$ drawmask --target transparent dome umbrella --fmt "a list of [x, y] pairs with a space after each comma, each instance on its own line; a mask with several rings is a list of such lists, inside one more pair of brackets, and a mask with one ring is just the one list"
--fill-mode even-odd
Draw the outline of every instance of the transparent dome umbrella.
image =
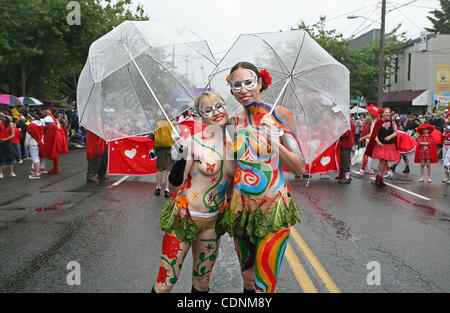
[[107, 141], [154, 132], [158, 120], [171, 120], [192, 106], [195, 98], [208, 83], [208, 75], [216, 67], [216, 62], [206, 41], [183, 26], [166, 22], [140, 21], [125, 21], [108, 33], [91, 44], [87, 61], [80, 75], [77, 90], [77, 106], [81, 125]]
[[266, 69], [272, 77], [272, 83], [269, 88], [261, 93], [262, 101], [272, 105], [272, 110], [277, 106], [287, 107], [294, 114], [297, 130], [297, 136], [306, 162], [310, 164], [344, 133], [350, 128], [350, 118], [349, 114], [350, 106], [349, 73], [346, 67], [337, 61], [302, 29], [292, 31], [240, 35], [211, 74], [209, 85], [211, 89], [220, 93], [225, 99], [230, 113], [236, 114], [243, 110], [242, 105], [238, 103], [230, 93], [230, 88], [227, 84], [226, 79], [231, 69], [236, 63], [244, 61], [252, 63], [260, 70]]

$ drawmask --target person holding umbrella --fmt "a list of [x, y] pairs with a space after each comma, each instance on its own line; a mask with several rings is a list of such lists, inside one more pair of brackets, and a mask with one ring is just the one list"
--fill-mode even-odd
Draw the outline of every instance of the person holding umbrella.
[[[226, 194], [234, 173], [235, 163], [232, 157], [232, 141], [226, 138], [225, 129], [228, 118], [223, 99], [215, 92], [205, 92], [196, 99], [195, 104], [197, 112], [202, 116], [202, 120], [207, 126], [204, 130], [193, 135], [186, 140], [182, 140], [179, 136], [174, 136], [179, 147], [183, 147], [183, 155], [174, 165], [168, 177], [169, 185], [175, 196], [166, 203], [162, 212], [160, 224], [165, 233], [163, 238], [161, 258], [157, 280], [152, 290], [153, 293], [166, 293], [171, 291], [178, 279], [185, 257], [192, 246], [193, 264], [191, 293], [205, 293], [209, 291], [210, 276], [218, 254], [221, 234], [217, 232], [217, 220], [226, 198]], [[184, 186], [180, 189], [186, 177], [187, 181]]]
[[244, 292], [274, 292], [279, 271], [277, 264], [281, 263], [290, 232], [290, 227], [300, 220], [299, 209], [294, 199], [289, 192], [283, 176], [282, 165], [299, 177], [304, 173], [305, 165], [297, 137], [295, 124], [292, 113], [284, 107], [278, 106], [269, 116], [272, 106], [261, 102], [261, 94], [271, 83], [271, 75], [265, 70], [259, 71], [253, 63], [240, 62], [231, 68], [227, 81], [230, 85], [232, 95], [245, 109], [234, 118], [236, 130], [234, 142], [234, 152], [237, 162], [230, 205], [224, 215], [224, 222], [230, 235], [234, 238], [235, 246], [241, 265], [241, 272], [244, 282]]
[[13, 149], [11, 142], [11, 139], [15, 137], [15, 129], [14, 125], [11, 121], [10, 117], [4, 114], [5, 113], [0, 113], [0, 179], [4, 178], [2, 170], [2, 165], [9, 165], [10, 173], [10, 177], [16, 177], [16, 174], [14, 173], [13, 160], [14, 160]]

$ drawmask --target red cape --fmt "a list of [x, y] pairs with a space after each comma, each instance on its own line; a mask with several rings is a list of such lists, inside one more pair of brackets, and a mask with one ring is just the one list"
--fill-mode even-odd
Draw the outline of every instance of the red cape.
[[[386, 121], [382, 121], [381, 118], [377, 119], [370, 137], [369, 142], [366, 148], [365, 153], [367, 156], [372, 157], [373, 150], [376, 144], [375, 138], [377, 137], [382, 124], [385, 122], [392, 121], [392, 124], [396, 122], [391, 119], [390, 119]], [[393, 139], [398, 151], [398, 141], [396, 137]]]
[[[433, 138], [430, 137], [432, 141], [432, 142], [429, 146], [431, 151], [431, 155], [432, 159], [431, 158], [431, 163], [436, 163], [438, 162], [437, 153], [437, 149], [436, 144], [433, 139]], [[415, 156], [414, 162], [417, 163], [421, 163], [421, 162], [418, 156], [419, 155], [419, 151], [420, 143], [419, 138], [422, 136], [419, 136], [416, 147]]]
[[59, 122], [55, 119], [53, 115], [49, 115], [53, 119], [53, 123], [46, 123], [44, 133], [44, 143], [43, 147], [42, 152], [43, 157], [50, 159], [54, 159], [58, 157], [58, 154], [64, 154], [68, 152], [67, 141], [67, 137], [63, 129], [59, 124]]
[[398, 149], [400, 153], [408, 153], [410, 152], [416, 147], [417, 143], [415, 139], [411, 137], [408, 133], [401, 131], [397, 131], [397, 137]]
[[87, 160], [89, 161], [97, 158], [104, 154], [106, 147], [107, 149], [107, 142], [93, 133], [91, 131], [87, 130], [86, 137], [86, 152]]
[[42, 153], [43, 147], [43, 139], [44, 127], [43, 125], [39, 126], [38, 125], [34, 123], [30, 123], [27, 128], [27, 131], [30, 136], [38, 143], [40, 157], [43, 157]]

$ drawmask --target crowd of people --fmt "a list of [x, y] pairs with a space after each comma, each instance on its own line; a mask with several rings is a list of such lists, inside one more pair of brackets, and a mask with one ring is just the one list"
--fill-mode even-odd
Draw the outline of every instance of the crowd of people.
[[[40, 178], [42, 174], [59, 174], [59, 160], [58, 155], [63, 154], [68, 152], [69, 147], [79, 148], [83, 148], [85, 144], [86, 131], [78, 126], [78, 116], [76, 111], [51, 110], [38, 107], [23, 106], [19, 108], [14, 107], [0, 112], [0, 177], [2, 180], [5, 176], [2, 170], [2, 166], [9, 166], [9, 177], [16, 177], [14, 167], [26, 160], [31, 159], [32, 166], [29, 178], [32, 179]], [[53, 161], [53, 168], [47, 170], [47, 160]]]
[[354, 138], [357, 145], [354, 149], [361, 149], [364, 153], [360, 174], [369, 173], [375, 173], [371, 167], [372, 158], [380, 160], [376, 173], [376, 184], [381, 187], [385, 186], [384, 178], [392, 176], [402, 159], [406, 165], [401, 173], [410, 174], [410, 158], [414, 152], [414, 162], [420, 165], [420, 177], [419, 182], [425, 182], [425, 167], [427, 171], [427, 181], [431, 183], [431, 164], [438, 163], [438, 159], [443, 159], [444, 183], [450, 184], [450, 156], [448, 152], [450, 144], [450, 115], [447, 108], [443, 113], [432, 113], [428, 112], [423, 115], [403, 115], [396, 113], [388, 108], [380, 108], [370, 105], [366, 116], [352, 116], [352, 122], [355, 126]]

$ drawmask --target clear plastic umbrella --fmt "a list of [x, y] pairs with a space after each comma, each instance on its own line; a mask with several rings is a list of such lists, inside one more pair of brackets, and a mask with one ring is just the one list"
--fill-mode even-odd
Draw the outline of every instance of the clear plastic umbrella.
[[205, 40], [184, 27], [173, 23], [146, 21], [126, 21], [91, 44], [87, 61], [80, 76], [77, 88], [77, 105], [80, 118], [80, 124], [107, 141], [154, 132], [158, 120], [171, 120], [192, 106], [196, 96], [208, 83], [208, 74], [216, 67], [216, 62]]
[[250, 62], [257, 66], [259, 70], [266, 69], [272, 77], [272, 85], [261, 94], [263, 102], [288, 108], [294, 115], [297, 128], [297, 133], [302, 151], [307, 163], [311, 163], [344, 133], [350, 128], [350, 112], [349, 72], [346, 67], [338, 62], [303, 30], [291, 31], [240, 35], [210, 76], [210, 87], [224, 96], [230, 113], [236, 114], [243, 109], [230, 93], [226, 80], [231, 68], [237, 63], [243, 61]]

